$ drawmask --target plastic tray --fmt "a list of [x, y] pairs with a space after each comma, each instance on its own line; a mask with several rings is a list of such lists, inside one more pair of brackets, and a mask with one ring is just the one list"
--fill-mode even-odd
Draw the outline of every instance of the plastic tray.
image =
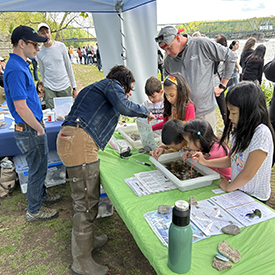
[[[184, 191], [190, 190], [207, 186], [211, 185], [212, 181], [220, 178], [220, 174], [205, 166], [203, 166], [198, 163], [193, 169], [194, 169], [203, 175], [205, 175], [197, 178], [186, 180], [180, 180], [175, 176], [167, 169], [162, 165], [168, 162], [180, 160], [182, 159], [182, 153], [178, 152], [174, 153], [164, 154], [160, 156], [158, 160], [151, 156], [149, 159], [156, 167], [159, 170], [163, 173], [172, 181], [178, 186], [179, 190]], [[186, 161], [190, 164], [190, 159]]]
[[[119, 133], [123, 136], [123, 138], [127, 140], [134, 148], [139, 149], [143, 147], [142, 144], [141, 140], [137, 140], [135, 141], [128, 135], [134, 132], [139, 132], [137, 127], [136, 123], [127, 123], [129, 124], [124, 124], [124, 126], [118, 126], [117, 129]], [[161, 136], [156, 133], [154, 133], [154, 138], [157, 145], [160, 145], [161, 141]]]

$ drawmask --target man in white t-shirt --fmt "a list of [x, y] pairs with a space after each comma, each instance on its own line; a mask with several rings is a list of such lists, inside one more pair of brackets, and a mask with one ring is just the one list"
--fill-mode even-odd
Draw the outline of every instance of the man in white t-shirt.
[[[77, 95], [77, 88], [75, 79], [67, 49], [64, 43], [57, 41], [51, 40], [51, 32], [49, 26], [45, 23], [40, 23], [37, 28], [38, 34], [41, 36], [47, 37], [48, 39], [40, 48], [40, 50], [37, 55], [42, 80], [44, 85], [45, 93], [45, 97], [46, 107], [52, 109], [54, 108], [53, 97], [62, 97], [73, 96], [74, 99]], [[73, 89], [73, 94], [72, 92], [71, 85]]]

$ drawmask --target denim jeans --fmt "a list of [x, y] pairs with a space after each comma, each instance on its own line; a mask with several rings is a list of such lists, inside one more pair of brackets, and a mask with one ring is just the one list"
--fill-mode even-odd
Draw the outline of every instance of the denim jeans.
[[89, 65], [89, 62], [92, 66], [93, 62], [93, 57], [91, 56], [87, 57], [89, 58], [88, 63]]
[[239, 83], [239, 75], [237, 71], [235, 74], [235, 76], [234, 80], [233, 85], [232, 85], [228, 87], [228, 92], [233, 86], [234, 85], [235, 85]]
[[102, 68], [101, 58], [97, 58], [97, 65], [99, 72]]
[[87, 65], [88, 65], [89, 59], [88, 61], [88, 56], [87, 55], [83, 55], [84, 60], [84, 64]]
[[37, 136], [37, 132], [33, 129], [29, 127], [22, 127], [22, 131], [15, 130], [15, 135], [16, 143], [20, 150], [25, 156], [29, 168], [28, 172], [27, 195], [28, 205], [27, 207], [28, 211], [34, 214], [38, 213], [38, 212], [42, 205], [42, 199], [47, 196], [46, 192], [46, 188], [44, 184], [47, 172], [48, 160], [48, 148], [47, 137], [46, 133], [40, 136]]

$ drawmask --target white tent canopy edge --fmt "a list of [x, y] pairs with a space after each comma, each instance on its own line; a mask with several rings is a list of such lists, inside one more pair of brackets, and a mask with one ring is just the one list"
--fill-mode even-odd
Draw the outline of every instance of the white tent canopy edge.
[[132, 100], [137, 103], [141, 103], [147, 98], [144, 91], [144, 86], [147, 78], [151, 76], [157, 76], [157, 48], [154, 39], [157, 32], [156, 0], [127, 0], [123, 1], [115, 0], [103, 0], [99, 1], [95, 0], [46, 0], [0, 0], [0, 12], [37, 12], [41, 11], [52, 12], [92, 12], [98, 42], [105, 76], [106, 76], [111, 68], [116, 65], [126, 65], [133, 73], [136, 79], [135, 90], [133, 93]]

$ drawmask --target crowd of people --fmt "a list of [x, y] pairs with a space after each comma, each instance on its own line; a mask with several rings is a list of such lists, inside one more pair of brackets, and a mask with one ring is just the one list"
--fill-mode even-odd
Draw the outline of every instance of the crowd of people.
[[[82, 48], [78, 47], [76, 52], [78, 57], [76, 60], [77, 62], [78, 63], [86, 65], [97, 65], [99, 71], [102, 71], [102, 66], [101, 61], [99, 47], [97, 42], [96, 45], [97, 46], [93, 46], [88, 44], [87, 46], [83, 46]], [[73, 63], [73, 56], [71, 60]], [[72, 47], [71, 45], [70, 50]]]
[[[152, 130], [161, 130], [163, 144], [149, 153], [157, 159], [163, 154], [176, 150], [183, 150], [183, 159], [192, 158], [218, 172], [222, 178], [219, 187], [228, 192], [239, 189], [265, 203], [269, 199], [271, 191], [270, 182], [274, 148], [274, 131], [266, 105], [265, 96], [260, 86], [264, 69], [265, 46], [261, 44], [254, 50], [256, 40], [252, 38], [247, 39], [238, 64], [237, 51], [240, 43], [234, 39], [228, 48], [226, 36], [220, 34], [214, 41], [197, 33], [192, 36], [179, 33], [177, 29], [171, 26], [163, 27], [155, 38], [159, 51], [158, 67], [161, 72], [161, 80], [154, 76], [148, 77], [144, 89], [148, 99], [141, 104], [136, 104], [129, 100], [134, 88], [135, 78], [132, 72], [124, 66], [114, 66], [104, 79], [89, 85], [78, 93], [72, 68], [73, 48], [67, 49], [63, 43], [51, 39], [51, 28], [45, 23], [40, 23], [37, 27], [37, 32], [30, 27], [20, 26], [14, 29], [11, 38], [13, 50], [6, 65], [0, 56], [1, 72], [8, 106], [15, 121], [15, 135], [16, 143], [26, 158], [29, 168], [26, 221], [47, 220], [58, 217], [59, 209], [47, 208], [47, 204], [55, 204], [62, 199], [61, 195], [52, 195], [48, 193], [44, 184], [47, 171], [47, 162], [48, 148], [43, 117], [42, 108], [53, 108], [53, 98], [61, 96], [73, 96], [75, 100], [71, 109], [64, 121], [57, 138], [57, 152], [68, 171], [74, 210], [72, 236], [72, 269], [75, 274], [85, 274], [102, 275], [108, 273], [109, 268], [94, 262], [91, 251], [102, 246], [108, 241], [107, 235], [94, 236], [93, 222], [97, 215], [100, 192], [100, 162], [97, 151], [103, 151], [116, 128], [120, 114], [132, 117], [143, 117], [153, 124]], [[77, 49], [80, 64], [93, 64], [96, 58], [98, 69], [102, 69], [99, 47], [89, 46]], [[27, 61], [36, 57], [42, 78], [35, 86]], [[222, 137], [217, 137], [215, 109], [218, 105], [224, 122]], [[40, 48], [38, 43], [43, 43]], [[165, 59], [162, 52], [166, 54]]]

